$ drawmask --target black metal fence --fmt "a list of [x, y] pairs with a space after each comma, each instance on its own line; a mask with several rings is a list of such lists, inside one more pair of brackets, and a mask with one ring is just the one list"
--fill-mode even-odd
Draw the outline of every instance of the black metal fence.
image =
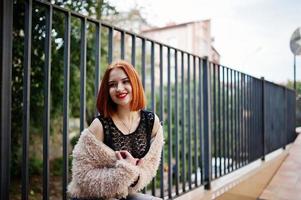
[[[30, 138], [36, 130], [41, 130], [42, 144], [42, 198], [67, 199], [66, 190], [70, 178], [69, 169], [70, 153], [72, 149], [70, 132], [71, 120], [78, 119], [77, 136], [89, 123], [95, 114], [95, 99], [101, 78], [101, 73], [108, 63], [116, 59], [125, 59], [130, 61], [140, 74], [148, 99], [147, 108], [157, 113], [163, 122], [166, 145], [163, 151], [161, 165], [157, 176], [143, 192], [170, 199], [183, 194], [203, 185], [209, 190], [211, 181], [236, 170], [258, 159], [264, 159], [265, 155], [290, 143], [295, 139], [295, 92], [285, 87], [260, 79], [248, 75], [215, 63], [210, 62], [206, 59], [107, 24], [95, 19], [47, 2], [35, 0], [36, 1], [25, 1], [24, 7], [25, 11], [24, 18], [13, 20], [25, 20], [23, 31], [23, 44], [21, 81], [21, 110], [17, 116], [3, 111], [14, 107], [15, 98], [20, 98], [13, 90], [11, 104], [11, 95], [4, 86], [9, 84], [10, 80], [3, 78], [13, 72], [13, 79], [16, 83], [16, 72], [10, 68], [12, 61], [10, 57], [5, 57], [11, 50], [11, 46], [1, 43], [1, 62], [7, 61], [1, 70], [1, 199], [8, 199], [10, 180], [9, 160], [12, 144], [4, 142], [19, 131], [11, 122], [18, 117], [21, 130], [22, 163], [19, 169], [22, 175], [19, 192], [23, 199], [28, 199], [33, 184], [30, 180]], [[61, 184], [59, 196], [53, 197], [50, 181], [51, 167], [51, 155], [50, 141], [54, 134], [59, 134], [61, 143], [62, 171], [59, 175]], [[60, 102], [62, 110], [57, 115], [53, 110], [56, 101]], [[58, 129], [54, 128], [53, 122], [61, 114], [62, 120]], [[1, 35], [1, 40], [12, 41], [10, 35]], [[41, 102], [37, 102], [33, 97], [36, 93], [40, 93]], [[80, 100], [77, 104], [71, 100], [73, 93]], [[12, 32], [6, 24], [1, 24], [1, 29]], [[43, 50], [41, 57], [37, 50], [39, 44]], [[40, 74], [42, 84], [37, 81], [36, 74]], [[57, 28], [58, 24], [63, 25], [62, 32]], [[4, 1], [3, 5], [8, 4], [13, 5], [8, 1]], [[40, 105], [41, 111], [34, 109]], [[41, 67], [33, 63], [42, 63]], [[56, 92], [61, 89], [62, 95]], [[60, 133], [52, 133], [54, 129]], [[17, 61], [12, 67], [18, 66]], [[59, 74], [56, 78], [52, 74]], [[54, 65], [57, 59], [59, 64]], [[73, 111], [78, 108], [79, 112]], [[15, 38], [13, 44], [17, 43]], [[59, 87], [55, 87], [60, 82]]]

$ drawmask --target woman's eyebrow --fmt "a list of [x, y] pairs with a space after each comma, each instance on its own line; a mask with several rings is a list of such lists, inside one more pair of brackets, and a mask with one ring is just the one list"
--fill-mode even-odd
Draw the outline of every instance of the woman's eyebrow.
[[[126, 77], [124, 78], [120, 79], [122, 80], [128, 80], [130, 78]], [[118, 82], [114, 80], [109, 80], [108, 83], [114, 82]]]

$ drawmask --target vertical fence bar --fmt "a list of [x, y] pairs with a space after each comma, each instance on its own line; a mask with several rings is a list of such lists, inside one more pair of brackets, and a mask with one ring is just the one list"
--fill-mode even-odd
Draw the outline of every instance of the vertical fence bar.
[[[233, 143], [234, 145], [233, 137], [234, 133], [233, 120], [233, 109], [234, 111], [233, 106], [234, 108], [233, 99], [233, 94], [234, 96], [233, 87], [233, 71], [231, 68], [230, 73], [230, 93], [231, 91], [230, 98], [231, 98], [230, 101], [230, 141], [229, 139], [230, 145], [230, 155], [232, 162], [233, 160]], [[233, 166], [231, 163], [231, 171], [233, 171]]]
[[22, 142], [23, 146], [22, 151], [22, 200], [28, 200], [29, 180], [29, 160], [28, 156], [29, 150], [29, 131], [30, 109], [30, 82], [31, 60], [31, 53], [32, 21], [32, 2], [33, 1], [29, 0], [25, 2], [25, 36], [24, 43], [25, 41], [24, 48], [24, 65], [23, 98], [23, 117], [22, 122], [23, 120], [22, 128], [23, 132], [22, 133]]
[[80, 131], [82, 131], [84, 129], [86, 120], [86, 111], [85, 113], [86, 105], [86, 49], [87, 45], [86, 30], [86, 25], [87, 21], [86, 18], [82, 18], [84, 19], [81, 19], [81, 41], [80, 45], [81, 45], [80, 64], [80, 91], [81, 89], [80, 96]]
[[136, 36], [134, 35], [132, 35], [132, 43], [131, 58], [131, 62], [134, 67], [135, 67], [135, 62], [136, 58], [135, 60], [136, 52]]
[[259, 152], [259, 154], [260, 156], [263, 161], [265, 160], [265, 150], [264, 145], [265, 147], [265, 140], [264, 142], [265, 136], [265, 127], [262, 127], [265, 125], [261, 124], [265, 121], [264, 120], [263, 118], [265, 113], [263, 112], [264, 110], [264, 98], [263, 94], [264, 94], [263, 88], [264, 90], [263, 81], [263, 77], [262, 77], [259, 82], [258, 86], [261, 90], [260, 96], [259, 99], [260, 103], [261, 101], [261, 106], [259, 108], [259, 112], [261, 113], [260, 116], [260, 126], [259, 128], [261, 139], [262, 144], [261, 144], [263, 148], [261, 149], [263, 150]]
[[217, 96], [217, 104], [218, 120], [218, 130], [217, 128], [218, 136], [218, 149], [219, 165], [219, 173], [218, 175], [220, 178], [221, 174], [221, 169], [222, 164], [221, 159], [221, 112], [220, 91], [220, 67], [221, 66], [217, 65]]
[[251, 140], [249, 155], [250, 153], [250, 162], [254, 161], [253, 160], [254, 140], [255, 142], [254, 131], [254, 115], [253, 111], [254, 107], [254, 96], [255, 96], [253, 92], [253, 80], [254, 80], [251, 76], [250, 83], [250, 107], [251, 123], [251, 124], [250, 140]]
[[255, 104], [256, 99], [256, 95], [255, 88], [256, 79], [252, 78], [252, 79], [251, 96], [253, 97], [252, 100], [252, 136], [251, 136], [253, 139], [253, 145], [251, 147], [251, 153], [250, 151], [252, 160], [253, 162], [256, 159], [255, 154], [255, 145], [256, 137], [257, 139], [255, 132], [256, 134], [256, 128], [255, 130], [256, 122], [255, 123], [256, 115], [255, 108], [256, 102]]
[[171, 77], [170, 77], [171, 72], [170, 67], [171, 69], [170, 60], [170, 49], [168, 46], [167, 51], [167, 69], [168, 77], [167, 88], [168, 92], [167, 96], [168, 100], [167, 98], [168, 123], [168, 195], [170, 199], [172, 196], [172, 156], [172, 142], [171, 123], [171, 85], [170, 81]]
[[251, 147], [251, 153], [250, 151], [251, 157], [251, 161], [254, 161], [256, 157], [255, 156], [255, 148], [256, 136], [255, 128], [256, 124], [255, 121], [256, 117], [255, 108], [256, 103], [255, 105], [256, 96], [255, 91], [255, 86], [256, 78], [252, 78], [251, 81], [251, 98], [252, 96], [251, 103], [251, 108], [252, 124], [252, 131], [251, 138], [253, 138], [252, 142], [253, 142], [252, 146]]
[[246, 164], [250, 163], [249, 162], [249, 155], [250, 141], [251, 143], [250, 136], [251, 125], [250, 120], [251, 120], [250, 115], [250, 76], [247, 75], [247, 79], [246, 77], [247, 83], [247, 110], [246, 108], [247, 112], [246, 114], [247, 120], [247, 135], [246, 140], [247, 138], [246, 153]]
[[245, 162], [246, 146], [247, 146], [246, 141], [247, 128], [246, 113], [246, 76], [247, 75], [243, 74], [243, 80], [242, 84], [243, 82], [242, 91], [243, 89], [242, 94], [242, 102], [243, 114], [242, 112], [243, 118], [243, 126], [242, 147], [243, 147], [242, 150], [242, 165], [245, 166]]
[[242, 109], [242, 100], [243, 96], [242, 91], [242, 75], [243, 74], [239, 73], [239, 90], [238, 106], [239, 108], [239, 139], [238, 137], [239, 144], [239, 148], [238, 146], [239, 151], [238, 162], [238, 166], [240, 169], [241, 165], [241, 161], [242, 147], [242, 137], [243, 129], [242, 112], [243, 112]]
[[191, 174], [192, 161], [191, 156], [192, 147], [191, 149], [191, 96], [190, 91], [191, 93], [190, 81], [190, 77], [191, 73], [190, 72], [190, 56], [191, 55], [187, 54], [187, 90], [188, 91], [187, 96], [188, 94], [187, 99], [188, 107], [187, 111], [188, 121], [188, 177], [189, 189], [193, 188], [192, 187]]
[[125, 59], [125, 32], [123, 31], [121, 31], [121, 41], [120, 45], [121, 59]]
[[198, 101], [199, 107], [198, 105], [199, 121], [198, 119], [199, 127], [199, 133], [198, 131], [199, 137], [199, 144], [200, 162], [200, 170], [201, 178], [200, 176], [201, 183], [202, 185], [204, 180], [203, 163], [203, 153], [204, 151], [203, 146], [204, 148], [203, 141], [203, 130], [202, 132], [203, 124], [203, 114], [202, 99], [201, 97], [203, 96], [202, 91], [202, 70], [202, 60], [199, 56], [198, 63], [199, 61], [199, 74], [198, 81], [199, 85], [198, 96], [199, 96]]
[[[255, 136], [256, 140], [254, 140], [254, 145], [257, 145], [261, 139], [262, 138], [258, 137], [261, 134], [258, 128], [259, 127], [258, 114], [260, 114], [258, 108], [258, 107], [260, 103], [258, 100], [258, 93], [260, 90], [260, 88], [258, 86], [258, 81], [256, 78], [254, 81], [254, 91], [253, 89], [254, 99], [255, 99], [254, 102], [254, 138]], [[258, 155], [259, 155], [258, 153], [260, 150], [260, 148], [256, 148], [255, 150], [254, 148], [254, 160], [259, 158]]]
[[198, 185], [198, 172], [197, 174], [198, 168], [198, 159], [197, 152], [198, 154], [197, 147], [197, 118], [196, 113], [197, 109], [196, 105], [197, 99], [196, 80], [196, 58], [197, 57], [193, 56], [193, 91], [193, 114], [194, 120], [193, 118], [194, 124], [193, 122], [194, 132], [194, 158], [195, 176], [195, 181], [194, 179], [195, 187], [199, 186]]
[[211, 123], [210, 108], [211, 110], [210, 101], [210, 69], [208, 66], [208, 62], [207, 57], [203, 62], [203, 99], [204, 119], [204, 170], [204, 180], [205, 184], [204, 186], [206, 190], [210, 190], [211, 186], [211, 175], [212, 177], [211, 170], [212, 166], [211, 155]]
[[[96, 25], [96, 31], [95, 36], [96, 40], [95, 47], [96, 51], [95, 52], [95, 60], [96, 64], [95, 69], [95, 86], [94, 91], [95, 99], [97, 99], [99, 87], [100, 85], [100, 77], [101, 53], [101, 25], [102, 24], [98, 23]], [[95, 115], [99, 114], [96, 108]]]
[[[262, 122], [261, 118], [262, 114], [261, 111], [262, 101], [261, 96], [262, 92], [261, 81], [260, 78], [258, 81], [257, 79], [256, 89], [259, 89], [255, 91], [259, 91], [260, 92], [255, 92], [256, 94], [256, 114], [257, 118], [256, 123], [256, 133], [257, 133], [256, 137], [259, 138], [257, 145], [263, 145], [263, 143], [261, 143], [262, 139], [263, 139], [262, 135], [263, 133], [261, 129], [261, 122]], [[261, 154], [261, 149], [259, 149], [255, 152], [257, 153], [256, 156], [257, 159], [261, 157], [262, 153]], [[261, 146], [262, 148], [263, 150], [263, 146]]]
[[108, 31], [108, 62], [109, 64], [112, 63], [113, 57], [113, 29], [114, 28], [110, 27], [108, 29], [109, 33]]
[[227, 173], [229, 173], [229, 161], [230, 157], [229, 144], [230, 137], [229, 136], [230, 131], [229, 126], [230, 128], [229, 122], [230, 124], [229, 109], [229, 89], [230, 91], [229, 82], [229, 68], [226, 68], [226, 83], [227, 87], [225, 88], [227, 88], [226, 95], [226, 122], [227, 120], [226, 127], [227, 125], [226, 134], [226, 152], [225, 152], [227, 159], [226, 161], [227, 165], [226, 163], [227, 169]]
[[71, 30], [70, 26], [71, 16], [70, 12], [69, 12], [65, 14], [65, 24], [64, 45], [64, 84], [63, 105], [63, 116], [64, 114], [63, 123], [63, 175], [62, 173], [63, 181], [63, 187], [62, 194], [63, 200], [67, 200], [67, 190], [69, 171], [68, 172], [69, 167], [68, 162], [68, 152], [69, 148], [68, 146], [69, 142], [68, 138], [69, 118], [69, 103], [70, 71], [70, 30]]
[[287, 88], [285, 87], [283, 87], [284, 93], [284, 132], [283, 130], [284, 138], [283, 136], [284, 141], [282, 142], [283, 148], [284, 149], [286, 148], [287, 140], [287, 133], [288, 135], [287, 128], [287, 108], [288, 110], [287, 105]]
[[252, 130], [253, 126], [252, 121], [253, 121], [252, 116], [252, 78], [253, 77], [249, 76], [249, 120], [250, 118], [249, 127], [250, 125], [249, 132], [249, 137], [248, 141], [249, 139], [248, 154], [248, 163], [250, 163], [251, 157], [251, 153], [252, 137]]
[[[293, 116], [291, 115], [292, 109], [293, 107], [294, 109], [294, 103], [296, 103], [295, 98], [295, 96], [294, 96], [292, 91], [290, 90], [287, 91], [288, 96], [288, 100], [287, 104], [288, 103], [287, 107], [288, 107], [287, 113], [288, 119], [288, 130], [287, 128], [288, 134], [287, 141], [288, 143], [292, 142], [292, 139], [294, 139], [294, 133], [296, 133], [296, 131], [290, 131], [292, 130], [296, 127], [294, 126], [293, 126], [295, 122], [292, 119], [292, 118], [295, 114]], [[292, 101], [293, 99], [293, 103]]]
[[175, 150], [176, 154], [175, 156], [176, 160], [175, 177], [175, 183], [176, 195], [179, 195], [179, 145], [178, 120], [178, 62], [177, 51], [176, 49], [174, 53], [175, 63], [175, 103], [175, 114], [174, 112], [175, 120], [175, 141], [176, 139]]
[[[1, 120], [0, 129], [0, 158], [1, 162], [0, 169], [0, 199], [9, 199], [10, 177], [11, 136], [11, 112], [12, 98], [11, 100], [12, 92], [11, 86], [12, 76], [12, 57], [13, 35], [13, 1], [8, 0], [4, 0], [0, 2], [0, 36], [1, 34], [0, 43], [0, 63], [1, 67], [0, 72], [0, 92], [1, 96], [0, 115]], [[25, 28], [26, 33], [28, 34], [31, 22], [31, 15], [26, 17], [26, 24], [27, 28]], [[27, 3], [26, 8], [26, 13], [31, 12], [31, 7]], [[30, 58], [25, 58], [24, 62], [30, 62]], [[29, 53], [31, 48], [28, 48]]]
[[236, 96], [235, 100], [236, 110], [235, 114], [236, 116], [235, 115], [236, 126], [235, 124], [236, 128], [236, 139], [235, 137], [236, 145], [236, 152], [235, 165], [235, 169], [238, 169], [238, 165], [239, 149], [239, 72], [236, 71], [235, 76], [235, 90]]
[[240, 139], [239, 137], [240, 144], [240, 148], [239, 146], [240, 151], [238, 152], [240, 152], [239, 159], [239, 167], [243, 166], [242, 165], [243, 159], [242, 161], [243, 147], [243, 134], [244, 130], [243, 113], [243, 75], [244, 74], [240, 73], [240, 96], [239, 94], [240, 98], [239, 102], [240, 112]]
[[226, 108], [225, 99], [225, 91], [226, 87], [225, 78], [225, 67], [222, 67], [222, 77], [223, 83], [222, 88], [223, 86], [222, 93], [222, 105], [223, 111], [222, 109], [223, 125], [223, 130], [222, 128], [223, 137], [222, 142], [223, 140], [223, 150], [224, 164], [223, 162], [224, 167], [223, 174], [226, 174], [226, 161], [228, 158], [226, 156], [226, 111], [225, 106]]
[[244, 97], [243, 82], [244, 80], [242, 72], [241, 74], [240, 91], [240, 109], [241, 113], [239, 114], [241, 114], [240, 119], [241, 124], [240, 137], [240, 166], [238, 167], [241, 167], [243, 162], [243, 148], [244, 142], [243, 144], [244, 132], [244, 119], [243, 114], [244, 110], [243, 105], [244, 107], [243, 101]]
[[244, 146], [243, 153], [244, 153], [243, 157], [244, 159], [243, 164], [245, 167], [247, 160], [246, 154], [247, 150], [248, 142], [247, 138], [248, 132], [248, 119], [247, 115], [248, 111], [247, 108], [248, 110], [247, 103], [248, 99], [247, 90], [248, 89], [247, 86], [248, 86], [247, 83], [247, 76], [248, 75], [244, 74], [244, 85], [243, 90], [244, 88], [244, 95], [243, 93], [244, 99], [243, 105], [244, 109], [244, 125], [245, 123], [244, 130], [244, 144], [243, 148]]
[[[154, 42], [151, 42], [151, 108], [152, 112], [155, 112], [155, 81], [155, 49]], [[152, 190], [152, 195], [156, 196], [155, 195], [155, 184], [156, 180], [155, 177], [152, 181], [152, 186], [151, 184]]]
[[240, 72], [237, 72], [237, 84], [236, 82], [237, 86], [237, 123], [238, 121], [237, 126], [237, 153], [236, 168], [239, 168], [239, 161], [240, 151], [241, 153], [240, 148], [240, 136], [241, 132], [240, 125], [240, 95], [241, 97], [240, 92]]
[[151, 103], [152, 101], [151, 105], [151, 109], [154, 113], [155, 111], [155, 49], [154, 42], [151, 42]]
[[247, 74], [245, 77], [246, 83], [246, 87], [245, 85], [246, 91], [245, 93], [246, 97], [246, 102], [245, 100], [246, 106], [245, 116], [246, 120], [246, 138], [245, 142], [246, 140], [245, 147], [245, 166], [248, 162], [248, 156], [249, 140], [249, 130], [250, 126], [249, 122], [250, 124], [249, 111], [249, 80], [248, 82], [249, 77]]
[[237, 128], [236, 127], [236, 109], [237, 105], [236, 98], [237, 94], [236, 93], [236, 72], [237, 71], [233, 70], [233, 78], [232, 82], [233, 98], [233, 140], [232, 138], [233, 142], [233, 157], [231, 165], [232, 165], [233, 170], [235, 170], [236, 169], [234, 165], [233, 166], [233, 161], [236, 160], [237, 155], [236, 146], [237, 146], [236, 143], [237, 140], [236, 139]]
[[184, 94], [185, 90], [184, 85], [185, 80], [184, 73], [184, 54], [185, 53], [181, 52], [181, 133], [182, 143], [181, 147], [182, 161], [182, 188], [184, 193], [186, 190], [186, 158], [185, 160], [186, 155], [185, 150], [186, 152], [185, 143], [186, 139], [185, 134], [185, 114], [184, 116], [185, 108], [185, 101], [184, 103], [185, 98]]
[[[253, 122], [253, 131], [254, 143], [253, 142], [254, 147], [256, 147], [258, 141], [259, 143], [260, 139], [258, 136], [258, 131], [257, 126], [258, 128], [258, 121], [257, 123], [258, 117], [258, 113], [257, 108], [258, 104], [257, 99], [257, 93], [259, 93], [259, 88], [257, 88], [257, 79], [254, 79], [253, 83], [253, 87], [252, 94], [254, 96], [253, 109], [253, 117], [254, 115]], [[253, 161], [259, 158], [256, 156], [258, 155], [257, 152], [259, 148], [255, 148], [254, 148], [252, 152]]]
[[146, 78], [145, 69], [145, 55], [146, 57], [145, 48], [145, 40], [146, 39], [142, 38], [142, 44], [141, 49], [142, 47], [141, 52], [142, 50], [141, 61], [141, 68], [142, 78], [142, 82], [144, 89], [146, 89], [145, 86], [145, 76]]
[[293, 114], [294, 112], [292, 120], [293, 121], [292, 126], [293, 124], [292, 128], [292, 132], [294, 133], [291, 133], [295, 136], [293, 138], [295, 139], [297, 136], [297, 132], [295, 130], [296, 124], [297, 126], [296, 122], [297, 124], [296, 119], [296, 98], [297, 94], [295, 89], [293, 92]]
[[242, 74], [241, 91], [242, 89], [241, 94], [242, 99], [241, 97], [241, 99], [242, 117], [241, 121], [242, 119], [242, 124], [241, 141], [241, 160], [242, 158], [241, 162], [241, 166], [245, 165], [244, 164], [244, 153], [245, 141], [244, 143], [245, 135], [245, 119], [244, 115], [245, 107], [245, 82], [244, 84], [245, 80], [245, 76], [246, 75]]
[[236, 100], [237, 108], [236, 112], [237, 128], [237, 138], [236, 136], [237, 144], [237, 155], [235, 164], [236, 169], [240, 168], [239, 167], [239, 162], [240, 146], [240, 135], [241, 131], [240, 126], [241, 121], [240, 120], [240, 89], [240, 72], [237, 72], [236, 79], [237, 77], [236, 84], [236, 94], [237, 92]]
[[262, 125], [261, 129], [262, 133], [262, 140], [263, 144], [262, 145], [263, 147], [261, 156], [263, 157], [261, 158], [264, 162], [265, 159], [266, 147], [266, 140], [265, 142], [266, 135], [265, 118], [266, 111], [265, 110], [265, 95], [266, 91], [265, 86], [265, 81], [264, 77], [261, 77], [261, 81], [262, 95], [261, 102], [262, 100], [261, 114], [262, 112]]
[[228, 157], [228, 172], [232, 171], [230, 164], [230, 159], [232, 159], [232, 70], [230, 69], [228, 69], [228, 75], [227, 79], [228, 87]]
[[239, 113], [240, 115], [239, 104], [239, 85], [240, 81], [239, 77], [239, 73], [237, 70], [235, 77], [236, 79], [235, 84], [236, 96], [235, 100], [236, 110], [236, 117], [235, 115], [236, 123], [236, 140], [235, 138], [236, 144], [236, 152], [235, 165], [235, 169], [236, 169], [240, 168], [238, 167], [239, 153], [240, 153], [239, 146], [239, 140], [240, 128]]
[[44, 98], [44, 115], [43, 136], [43, 198], [44, 200], [48, 200], [49, 198], [49, 145], [50, 123], [50, 99], [51, 77], [51, 42], [52, 20], [52, 6], [47, 7], [46, 20], [46, 25], [45, 52], [45, 64], [44, 68], [45, 72], [44, 78], [45, 76]]
[[[163, 122], [164, 120], [164, 98], [163, 89], [164, 91], [163, 84], [163, 48], [162, 44], [160, 44], [159, 49], [160, 62], [159, 66], [160, 68], [160, 102], [161, 100], [160, 107], [160, 118]], [[164, 149], [163, 147], [161, 157], [160, 174], [160, 197], [163, 198], [164, 198], [165, 194], [164, 196]]]
[[210, 67], [212, 66], [213, 74], [213, 86], [212, 90], [213, 94], [213, 124], [213, 139], [214, 143], [213, 147], [214, 155], [214, 179], [218, 178], [217, 177], [217, 144], [217, 140], [216, 125], [217, 127], [216, 118], [216, 68], [215, 64], [211, 63], [213, 64]]
[[244, 125], [244, 138], [243, 145], [244, 143], [243, 148], [243, 164], [245, 167], [246, 161], [246, 156], [247, 140], [247, 129], [248, 131], [247, 127], [248, 129], [247, 118], [247, 83], [246, 78], [247, 80], [246, 74], [243, 74], [244, 79], [242, 80], [244, 80], [243, 85], [244, 83], [243, 90], [243, 98], [244, 96], [243, 103], [243, 110], [244, 108], [243, 112], [244, 118], [243, 117]]
[[236, 97], [236, 84], [235, 86], [236, 80], [236, 72], [237, 71], [233, 70], [232, 88], [233, 94], [232, 96], [233, 100], [233, 106], [232, 110], [233, 114], [233, 118], [232, 122], [233, 126], [233, 139], [232, 137], [233, 145], [233, 156], [231, 165], [233, 170], [235, 170], [235, 166], [233, 165], [233, 161], [235, 160], [237, 156], [236, 151], [236, 104], [237, 106]]
[[249, 118], [248, 122], [249, 126], [248, 141], [248, 149], [247, 153], [248, 157], [248, 162], [246, 163], [250, 163], [250, 159], [251, 143], [252, 139], [251, 137], [252, 125], [251, 127], [252, 123], [251, 123], [252, 118], [251, 113], [251, 96], [252, 98], [251, 93], [251, 78], [252, 77], [248, 76], [248, 120]]
[[228, 131], [227, 135], [228, 151], [228, 155], [227, 166], [228, 172], [232, 172], [231, 162], [232, 158], [232, 71], [229, 67], [228, 69], [227, 74], [228, 93], [227, 94], [227, 109]]

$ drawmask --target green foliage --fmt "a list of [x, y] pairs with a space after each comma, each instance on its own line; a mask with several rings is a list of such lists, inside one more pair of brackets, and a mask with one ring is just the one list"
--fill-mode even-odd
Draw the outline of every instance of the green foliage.
[[[51, 161], [51, 172], [53, 176], [62, 176], [63, 174], [63, 158], [61, 157], [54, 159]], [[72, 158], [69, 158], [68, 161], [69, 171], [71, 170], [72, 162]]]
[[40, 158], [32, 157], [34, 158], [30, 158], [29, 161], [30, 165], [29, 166], [29, 175], [40, 175], [42, 173], [43, 165], [43, 160], [39, 159]]
[[[297, 127], [301, 126], [301, 81], [296, 81], [296, 125]], [[293, 89], [294, 87], [294, 82], [289, 80], [286, 84], [286, 86]]]
[[[296, 81], [296, 93], [297, 97], [299, 95], [301, 95], [301, 81]], [[294, 89], [294, 81], [288, 80], [288, 82], [286, 84], [287, 87], [293, 89]]]
[[[22, 148], [22, 123], [23, 111], [24, 57], [24, 16], [25, 8], [24, 1], [14, 1], [14, 8], [13, 47], [12, 96], [12, 145], [12, 154], [11, 167], [12, 177], [19, 177], [21, 172]], [[33, 3], [31, 49], [30, 90], [30, 125], [29, 132], [30, 141], [37, 136], [42, 137], [43, 129], [44, 109], [45, 69], [45, 49], [46, 11], [46, 7]], [[50, 105], [51, 111], [50, 115], [51, 119], [51, 136], [54, 137], [62, 132], [63, 101], [64, 85], [64, 51], [65, 47], [64, 38], [65, 31], [64, 14], [54, 10], [53, 15], [51, 46], [51, 96]], [[72, 16], [71, 21], [71, 36], [70, 41], [71, 45], [70, 60], [70, 69], [69, 116], [74, 118], [79, 117], [80, 105], [80, 49], [81, 21]], [[95, 111], [94, 85], [95, 81], [95, 57], [93, 52], [95, 52], [95, 26], [87, 22], [87, 59], [86, 63], [87, 67], [86, 78], [86, 103], [87, 107], [86, 114], [88, 123], [94, 117]], [[117, 13], [116, 9], [110, 5], [107, 1], [99, 0], [94, 0], [90, 1], [56, 1], [55, 3], [58, 5], [94, 18], [100, 19], [104, 15]], [[40, 173], [41, 161], [38, 157], [31, 158], [30, 167], [30, 173], [35, 174]], [[102, 44], [101, 53], [104, 58], [107, 54], [107, 40], [102, 40]], [[103, 68], [108, 64], [102, 59], [101, 67]], [[103, 37], [105, 32], [101, 32]]]
[[73, 149], [74, 147], [77, 143], [78, 140], [80, 136], [78, 135], [74, 137], [70, 140], [70, 143], [72, 146]]

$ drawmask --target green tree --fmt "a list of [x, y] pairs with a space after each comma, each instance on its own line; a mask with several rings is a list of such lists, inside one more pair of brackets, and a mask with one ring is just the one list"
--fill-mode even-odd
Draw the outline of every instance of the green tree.
[[[296, 96], [301, 95], [301, 81], [296, 81]], [[294, 89], [294, 81], [290, 80], [289, 79], [285, 85], [289, 88]]]
[[[301, 126], [301, 81], [296, 81], [296, 127]], [[286, 86], [293, 89], [294, 87], [294, 82], [290, 80], [288, 80], [288, 83], [287, 81]]]
[[[19, 177], [21, 172], [22, 136], [23, 96], [23, 92], [25, 88], [23, 88], [24, 76], [23, 72], [24, 62], [24, 17], [25, 13], [24, 1], [14, 1], [13, 53], [13, 61], [12, 102], [12, 145], [12, 154], [11, 167], [12, 177]], [[35, 141], [31, 140], [37, 135], [41, 137], [43, 130], [44, 96], [45, 78], [44, 69], [45, 55], [44, 50], [46, 22], [46, 7], [39, 4], [33, 3], [32, 24], [31, 62], [30, 81], [30, 142]], [[51, 64], [51, 134], [56, 134], [61, 127], [55, 125], [62, 122], [63, 103], [64, 73], [63, 68], [64, 64], [63, 56], [65, 47], [63, 38], [65, 29], [63, 14], [55, 10], [53, 13], [52, 35]], [[70, 80], [70, 94], [69, 98], [70, 104], [70, 112], [73, 118], [79, 116], [80, 98], [79, 100], [80, 88], [79, 80], [80, 74], [79, 68], [80, 54], [80, 21], [72, 16], [71, 23], [71, 47]], [[95, 33], [92, 24], [87, 23], [87, 30], [87, 116], [89, 121], [94, 116], [95, 108], [94, 92], [95, 68], [95, 58], [89, 55], [95, 50], [95, 45], [91, 45], [95, 42]], [[109, 1], [97, 0], [91, 1], [57, 1], [55, 4], [86, 15], [100, 20], [103, 15], [116, 14], [116, 9], [110, 5]], [[36, 155], [39, 151], [30, 148], [31, 159], [35, 159], [38, 155]], [[101, 51], [104, 57], [107, 53], [105, 41], [104, 39]], [[38, 172], [34, 166], [30, 166], [30, 172], [34, 174]], [[102, 66], [106, 65], [103, 62]]]

